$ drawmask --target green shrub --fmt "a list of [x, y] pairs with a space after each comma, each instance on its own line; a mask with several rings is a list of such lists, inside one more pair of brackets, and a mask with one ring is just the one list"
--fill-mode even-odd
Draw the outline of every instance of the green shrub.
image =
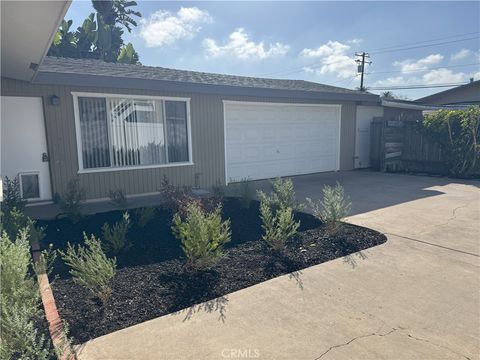
[[116, 273], [116, 258], [108, 259], [102, 249], [101, 242], [92, 235], [90, 239], [84, 234], [85, 247], [80, 245], [76, 248], [69, 243], [66, 251], [59, 251], [66, 264], [71, 268], [70, 273], [75, 281], [89, 290], [105, 304], [108, 300], [111, 294], [111, 283]]
[[27, 223], [29, 230], [29, 237], [30, 243], [35, 243], [35, 242], [40, 245], [46, 235], [45, 232], [47, 226], [38, 226], [36, 225], [36, 221], [31, 219], [28, 219], [28, 223]]
[[426, 115], [422, 124], [423, 130], [430, 138], [440, 144], [445, 158], [446, 164], [451, 175], [461, 177], [480, 177], [480, 107], [478, 106], [473, 106], [464, 110], [440, 110], [430, 114]]
[[3, 200], [1, 204], [2, 212], [6, 213], [14, 209], [16, 209], [21, 212], [23, 212], [27, 201], [22, 199], [20, 187], [19, 178], [15, 177], [12, 181], [7, 177], [5, 177], [4, 181]]
[[110, 190], [109, 195], [112, 204], [121, 209], [125, 209], [127, 205], [127, 199], [122, 189], [119, 188], [115, 190]]
[[257, 195], [260, 201], [260, 216], [262, 220], [262, 227], [264, 231], [262, 238], [264, 240], [275, 250], [280, 250], [284, 249], [286, 242], [291, 238], [295, 236], [300, 225], [300, 222], [294, 222], [293, 211], [292, 207], [284, 206], [286, 203], [278, 202], [278, 198], [272, 199], [273, 193], [271, 197], [269, 197], [262, 191], [258, 191]]
[[272, 183], [273, 190], [270, 199], [272, 205], [276, 207], [283, 208], [290, 208], [294, 209], [296, 206], [296, 201], [294, 187], [292, 180], [288, 178], [284, 180], [280, 178], [276, 178]]
[[341, 226], [341, 220], [347, 216], [351, 209], [351, 203], [346, 196], [344, 192], [344, 188], [337, 182], [336, 186], [332, 187], [327, 185], [323, 186], [323, 199], [320, 201], [314, 201], [310, 198], [306, 198], [307, 204], [312, 210], [314, 216], [327, 225], [330, 232], [334, 234], [338, 231]]
[[187, 259], [188, 265], [198, 269], [212, 266], [222, 255], [224, 245], [231, 240], [230, 220], [222, 221], [221, 216], [221, 206], [219, 206], [213, 211], [209, 213], [205, 212], [203, 208], [194, 202], [187, 206], [185, 220], [177, 213], [174, 217], [172, 226], [172, 230], [177, 239], [181, 241], [183, 251]]
[[241, 206], [244, 208], [249, 208], [253, 199], [254, 199], [255, 195], [255, 190], [251, 184], [250, 180], [247, 178], [243, 178], [240, 182], [238, 186], [238, 194], [240, 201]]
[[125, 212], [123, 215], [121, 220], [113, 225], [111, 228], [108, 223], [104, 223], [102, 227], [102, 246], [105, 251], [115, 254], [117, 254], [121, 251], [129, 248], [131, 244], [128, 244], [126, 236], [130, 226], [130, 221], [128, 212]]
[[153, 207], [144, 207], [135, 210], [135, 221], [138, 226], [142, 228], [144, 227], [154, 218], [155, 214], [155, 208]]
[[86, 193], [85, 189], [80, 187], [79, 179], [78, 177], [70, 180], [67, 185], [67, 189], [65, 193], [59, 197], [60, 209], [74, 223], [78, 222], [81, 218], [81, 207], [82, 207], [81, 203], [84, 199], [85, 201]]
[[0, 329], [1, 334], [0, 347], [0, 359], [49, 359], [52, 355], [50, 343], [44, 334], [40, 334], [36, 327], [42, 313], [40, 309], [40, 299], [38, 287], [32, 276], [32, 262], [29, 247], [27, 230], [23, 229], [19, 234], [15, 242], [11, 241], [5, 231], [1, 234], [0, 243], [0, 312], [1, 316]]
[[28, 227], [30, 219], [20, 210], [15, 207], [9, 209], [1, 214], [1, 224], [0, 228], [7, 233], [9, 238], [14, 239], [18, 236], [21, 230]]

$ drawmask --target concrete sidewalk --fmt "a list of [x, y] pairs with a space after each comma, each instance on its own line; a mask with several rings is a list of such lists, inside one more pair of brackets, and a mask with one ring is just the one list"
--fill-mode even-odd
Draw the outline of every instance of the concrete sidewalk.
[[[298, 198], [319, 196], [323, 184], [341, 181], [355, 206], [350, 222], [373, 228], [388, 233], [388, 242], [350, 257], [339, 259], [303, 270], [294, 277], [286, 275], [228, 295], [209, 304], [194, 307], [97, 338], [78, 348], [80, 359], [315, 359], [480, 359], [480, 260], [479, 255], [480, 191], [477, 183], [424, 177], [363, 172], [314, 175], [295, 178]], [[220, 309], [225, 313], [225, 321], [220, 321]]]

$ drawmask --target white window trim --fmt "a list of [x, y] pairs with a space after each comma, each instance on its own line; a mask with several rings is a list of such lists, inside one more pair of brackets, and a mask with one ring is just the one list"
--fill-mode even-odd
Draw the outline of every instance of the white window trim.
[[338, 139], [336, 159], [336, 171], [340, 171], [341, 157], [341, 148], [342, 114], [343, 106], [340, 104], [333, 104], [311, 103], [292, 103], [270, 102], [239, 101], [231, 100], [222, 100], [223, 106], [223, 119], [224, 141], [224, 163], [225, 183], [227, 186], [230, 182], [228, 176], [227, 151], [227, 116], [226, 105], [233, 105], [270, 106], [294, 106], [303, 107], [307, 106], [312, 107], [327, 107], [336, 108], [340, 111], [337, 112], [338, 116]]
[[[75, 126], [77, 149], [77, 156], [79, 167], [77, 174], [91, 173], [112, 172], [132, 170], [150, 169], [155, 168], [167, 168], [194, 165], [193, 159], [192, 148], [191, 122], [190, 109], [190, 102], [191, 98], [181, 97], [152, 96], [148, 95], [134, 95], [114, 93], [101, 93], [79, 92], [71, 92], [73, 99]], [[150, 100], [173, 101], [184, 101], [186, 104], [187, 128], [189, 162], [182, 162], [162, 164], [133, 166], [95, 168], [85, 169], [83, 165], [81, 133], [79, 109], [78, 104], [78, 97], [118, 98]]]

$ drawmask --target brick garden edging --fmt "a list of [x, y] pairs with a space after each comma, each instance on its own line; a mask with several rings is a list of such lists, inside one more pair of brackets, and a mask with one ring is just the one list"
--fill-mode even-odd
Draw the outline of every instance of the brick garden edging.
[[[37, 273], [37, 279], [46, 319], [47, 319], [49, 330], [53, 345], [57, 353], [61, 360], [77, 360], [76, 354], [67, 340], [67, 335], [57, 309], [52, 289], [51, 289], [47, 274], [43, 272], [44, 273]], [[40, 261], [41, 252], [39, 244], [34, 241], [31, 245], [33, 259], [36, 264]]]

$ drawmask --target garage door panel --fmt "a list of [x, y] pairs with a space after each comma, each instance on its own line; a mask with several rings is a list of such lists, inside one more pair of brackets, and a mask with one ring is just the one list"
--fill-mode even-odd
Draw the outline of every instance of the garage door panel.
[[247, 177], [254, 179], [258, 179], [301, 174], [316, 172], [338, 170], [338, 148], [340, 113], [340, 107], [316, 106], [297, 106], [289, 104], [282, 105], [246, 103], [236, 104], [229, 103], [225, 105], [227, 181], [237, 181]]

